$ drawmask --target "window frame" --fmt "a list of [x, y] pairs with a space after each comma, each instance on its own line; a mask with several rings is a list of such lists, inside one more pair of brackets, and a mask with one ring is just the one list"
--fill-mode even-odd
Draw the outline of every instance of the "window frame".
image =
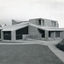
[[50, 21], [52, 22], [52, 26], [56, 26], [56, 21]]
[[60, 37], [60, 31], [57, 31], [56, 33], [56, 37]]
[[41, 25], [41, 19], [39, 19], [39, 25]]
[[3, 31], [3, 39], [6, 40], [11, 40], [11, 31]]

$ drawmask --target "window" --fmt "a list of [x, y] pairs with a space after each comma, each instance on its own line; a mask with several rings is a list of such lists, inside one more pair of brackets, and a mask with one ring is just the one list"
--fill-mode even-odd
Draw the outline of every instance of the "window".
[[44, 26], [44, 20], [42, 20], [43, 24]]
[[27, 27], [20, 29], [16, 30], [16, 40], [18, 40], [22, 39], [22, 35], [24, 34], [28, 34], [28, 27]]
[[56, 26], [56, 22], [54, 21], [52, 21], [52, 26]]
[[51, 32], [49, 30], [49, 37], [51, 37]]
[[4, 40], [11, 40], [11, 31], [4, 31], [3, 34]]
[[49, 31], [49, 37], [51, 37], [51, 36], [53, 32], [54, 31]]
[[54, 22], [54, 26], [56, 26], [56, 22]]
[[54, 33], [54, 31], [49, 31], [48, 34], [49, 32], [49, 37], [53, 37]]
[[39, 25], [41, 25], [41, 19], [39, 19]]
[[56, 37], [60, 37], [60, 32], [58, 32], [60, 31], [56, 32]]
[[16, 39], [19, 40], [17, 39], [22, 39], [22, 34], [16, 34]]

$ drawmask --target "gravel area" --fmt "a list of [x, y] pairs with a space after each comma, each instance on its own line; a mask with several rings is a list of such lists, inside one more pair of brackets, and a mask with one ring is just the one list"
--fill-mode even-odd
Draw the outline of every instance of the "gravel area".
[[28, 44], [26, 45], [0, 45], [0, 64], [64, 64], [51, 50], [46, 46], [43, 45], [31, 44], [32, 45]]

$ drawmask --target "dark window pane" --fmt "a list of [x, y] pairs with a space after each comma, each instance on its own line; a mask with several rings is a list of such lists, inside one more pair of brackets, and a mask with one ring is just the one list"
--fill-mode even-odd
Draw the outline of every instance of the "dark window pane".
[[19, 39], [22, 39], [22, 35], [21, 34], [17, 34], [16, 37], [17, 41]]
[[41, 25], [41, 19], [39, 19], [39, 25]]
[[56, 37], [60, 37], [60, 32], [56, 32]]
[[4, 40], [11, 40], [11, 31], [4, 31], [3, 34]]
[[49, 31], [49, 37], [53, 37], [51, 36], [54, 31]]
[[49, 37], [51, 37], [51, 32], [49, 30]]
[[24, 34], [28, 34], [28, 27], [23, 28], [18, 30], [16, 30], [16, 40], [22, 39], [22, 35]]

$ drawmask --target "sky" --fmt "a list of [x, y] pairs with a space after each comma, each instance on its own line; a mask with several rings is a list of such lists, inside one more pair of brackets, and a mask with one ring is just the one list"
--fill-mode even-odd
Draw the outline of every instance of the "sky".
[[50, 19], [58, 21], [59, 25], [60, 28], [64, 28], [64, 23], [63, 25], [64, 21], [63, 23], [64, 19], [64, 0], [0, 0], [0, 24], [5, 24], [6, 22], [7, 25], [11, 25], [12, 19], [21, 21], [25, 21], [33, 18], [41, 18]]

